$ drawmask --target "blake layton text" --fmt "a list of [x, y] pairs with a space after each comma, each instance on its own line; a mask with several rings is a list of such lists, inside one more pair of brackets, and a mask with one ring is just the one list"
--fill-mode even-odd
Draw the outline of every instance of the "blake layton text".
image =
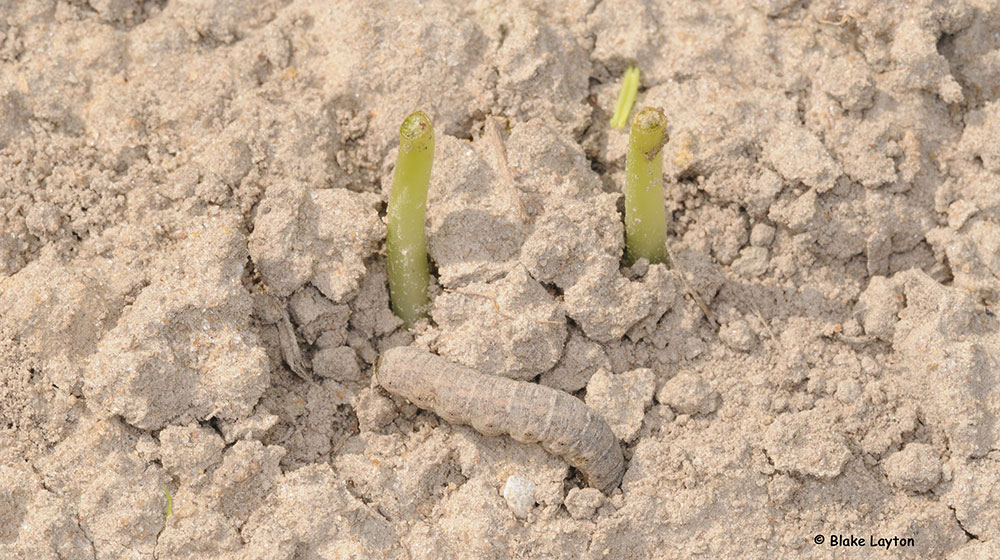
[[875, 537], [874, 535], [869, 535], [867, 540], [862, 537], [851, 535], [841, 535], [831, 534], [829, 537], [829, 546], [834, 547], [868, 547], [889, 549], [897, 547], [911, 547], [915, 546], [915, 541], [913, 537], [902, 537], [894, 536], [890, 538]]

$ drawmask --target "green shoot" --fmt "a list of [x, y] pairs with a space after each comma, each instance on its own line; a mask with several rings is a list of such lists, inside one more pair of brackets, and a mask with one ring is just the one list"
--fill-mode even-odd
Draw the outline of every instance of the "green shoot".
[[417, 111], [408, 116], [403, 122], [400, 129], [400, 143], [387, 212], [387, 240], [386, 244], [390, 295], [393, 312], [404, 321], [404, 325], [408, 327], [427, 314], [429, 276], [425, 237], [425, 219], [426, 203], [434, 150], [434, 135], [431, 120], [423, 111]]
[[163, 490], [166, 496], [167, 504], [165, 519], [169, 518], [172, 513], [172, 498], [168, 490], [165, 487]]
[[666, 129], [666, 117], [660, 109], [648, 107], [639, 111], [632, 122], [626, 159], [625, 206], [626, 251], [626, 262], [630, 266], [643, 257], [651, 263], [669, 263], [666, 247], [666, 220], [662, 176], [662, 149], [667, 140]]
[[639, 85], [639, 69], [634, 66], [630, 66], [625, 72], [617, 100], [615, 110], [610, 122], [610, 126], [614, 128], [622, 129], [627, 122], [629, 114], [635, 100]]

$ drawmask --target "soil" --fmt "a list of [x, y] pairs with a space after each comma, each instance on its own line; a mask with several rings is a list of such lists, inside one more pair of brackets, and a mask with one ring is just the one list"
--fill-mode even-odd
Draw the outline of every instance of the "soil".
[[[318, 0], [0, 0], [0, 557], [16, 559], [384, 559], [939, 558], [954, 560], [1000, 557], [1000, 8], [994, 0], [660, 0], [341, 2]], [[380, 352], [411, 345], [483, 373], [547, 385], [578, 397], [607, 420], [625, 453], [625, 479], [608, 494], [587, 486], [581, 474], [537, 445], [481, 435], [385, 392], [371, 377]], [[427, 214], [428, 249], [434, 272], [430, 317], [407, 331], [389, 308], [384, 256], [385, 212], [401, 119], [418, 108], [433, 117], [437, 141]], [[622, 190], [627, 131], [608, 127], [622, 75], [631, 63], [642, 70], [636, 107], [659, 106], [669, 119], [664, 171], [671, 264], [623, 266]]]

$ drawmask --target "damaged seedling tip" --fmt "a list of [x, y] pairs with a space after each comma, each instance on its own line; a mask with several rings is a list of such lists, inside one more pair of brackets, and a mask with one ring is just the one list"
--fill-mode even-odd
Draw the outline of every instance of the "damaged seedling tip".
[[631, 66], [625, 72], [617, 100], [615, 110], [610, 122], [610, 127], [621, 129], [627, 124], [628, 116], [634, 103], [639, 86], [639, 80], [640, 76], [638, 67]]
[[666, 128], [667, 120], [661, 109], [648, 107], [638, 112], [632, 122], [626, 158], [625, 204], [626, 262], [630, 266], [640, 259], [645, 258], [652, 264], [669, 262], [666, 246], [666, 221], [662, 175], [662, 149], [667, 140]]
[[417, 111], [408, 116], [403, 122], [400, 129], [400, 143], [387, 212], [387, 239], [386, 243], [388, 275], [391, 303], [394, 313], [401, 318], [407, 327], [426, 315], [428, 299], [429, 276], [425, 237], [425, 211], [434, 150], [434, 134], [431, 119], [422, 111]]

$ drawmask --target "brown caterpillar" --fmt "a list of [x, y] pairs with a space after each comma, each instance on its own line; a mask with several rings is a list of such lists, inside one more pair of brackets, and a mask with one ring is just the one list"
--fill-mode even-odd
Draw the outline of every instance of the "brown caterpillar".
[[376, 382], [391, 393], [405, 398], [421, 408], [432, 411], [448, 422], [469, 425], [486, 436], [506, 434], [523, 443], [540, 443], [545, 450], [559, 456], [581, 471], [589, 485], [608, 493], [619, 485], [624, 471], [624, 459], [617, 439], [604, 419], [572, 395], [542, 385], [482, 374], [426, 351], [410, 347], [397, 347], [387, 351], [382, 355], [375, 374]]

